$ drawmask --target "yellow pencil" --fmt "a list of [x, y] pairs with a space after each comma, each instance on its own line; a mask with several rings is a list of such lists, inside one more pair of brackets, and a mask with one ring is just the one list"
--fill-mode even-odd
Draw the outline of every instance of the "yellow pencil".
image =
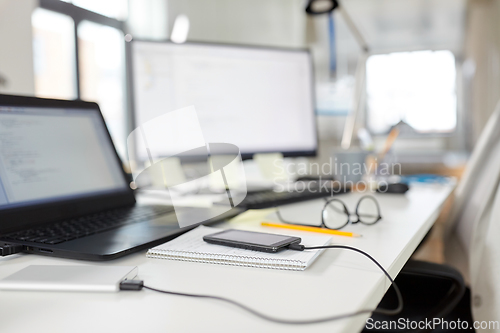
[[361, 235], [355, 233], [336, 230], [329, 229], [325, 228], [305, 226], [299, 225], [283, 224], [279, 224], [266, 222], [262, 222], [261, 224], [262, 226], [280, 228], [296, 230], [314, 232], [330, 234], [341, 236], [352, 237], [361, 237]]

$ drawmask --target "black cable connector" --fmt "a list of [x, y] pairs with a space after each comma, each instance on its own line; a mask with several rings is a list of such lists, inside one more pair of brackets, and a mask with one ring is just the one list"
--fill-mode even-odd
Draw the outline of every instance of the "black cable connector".
[[6, 244], [2, 246], [0, 246], [0, 256], [6, 256], [18, 253], [23, 251], [23, 247], [22, 245], [12, 244]]
[[289, 247], [288, 248], [292, 250], [299, 251], [303, 251], [305, 250], [305, 246], [300, 244], [291, 244], [287, 246]]
[[120, 283], [120, 290], [129, 291], [137, 291], [142, 290], [144, 286], [143, 281], [144, 280], [125, 280]]

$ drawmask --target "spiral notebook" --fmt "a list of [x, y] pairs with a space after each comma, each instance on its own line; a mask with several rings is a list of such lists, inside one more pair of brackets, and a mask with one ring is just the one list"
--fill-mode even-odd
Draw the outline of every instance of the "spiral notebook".
[[[288, 270], [305, 270], [319, 255], [324, 250], [316, 250], [298, 251], [286, 250], [276, 253], [267, 253], [212, 244], [203, 241], [203, 236], [215, 233], [224, 229], [200, 226], [168, 242], [153, 248], [147, 252], [147, 257], [152, 258], [177, 260], [197, 262], [219, 264], [242, 266], [265, 268]], [[308, 246], [316, 246], [329, 244], [331, 240], [331, 236], [319, 235], [301, 235], [302, 240], [301, 244]]]

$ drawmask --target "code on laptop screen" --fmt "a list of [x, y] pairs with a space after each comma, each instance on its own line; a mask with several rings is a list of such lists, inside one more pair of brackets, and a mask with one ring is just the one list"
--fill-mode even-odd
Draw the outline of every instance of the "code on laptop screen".
[[98, 110], [48, 108], [4, 107], [0, 106], [0, 210], [9, 208], [122, 191], [128, 186], [115, 155], [113, 148]]

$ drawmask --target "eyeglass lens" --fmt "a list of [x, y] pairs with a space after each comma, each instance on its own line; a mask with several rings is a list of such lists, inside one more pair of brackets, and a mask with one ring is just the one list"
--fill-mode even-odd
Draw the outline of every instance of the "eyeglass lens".
[[379, 208], [375, 200], [371, 197], [363, 197], [359, 202], [356, 210], [357, 216], [358, 214], [359, 221], [365, 224], [371, 224], [375, 223], [380, 219], [380, 213]]
[[323, 211], [323, 221], [326, 227], [332, 229], [339, 229], [347, 224], [349, 220], [349, 216], [343, 203], [339, 201], [334, 200], [327, 203]]

